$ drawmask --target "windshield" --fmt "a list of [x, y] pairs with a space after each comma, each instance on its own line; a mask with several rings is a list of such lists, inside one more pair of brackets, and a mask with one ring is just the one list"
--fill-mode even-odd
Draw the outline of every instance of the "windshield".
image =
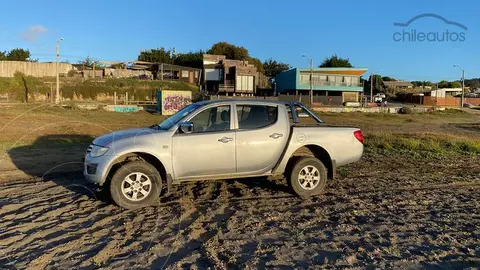
[[202, 105], [194, 103], [183, 108], [174, 114], [163, 121], [158, 125], [158, 128], [162, 130], [167, 130], [177, 123], [183, 118]]

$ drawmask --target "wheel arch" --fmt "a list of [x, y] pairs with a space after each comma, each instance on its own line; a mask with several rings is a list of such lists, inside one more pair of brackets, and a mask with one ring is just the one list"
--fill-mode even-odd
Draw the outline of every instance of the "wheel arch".
[[107, 174], [105, 182], [108, 184], [111, 180], [116, 171], [124, 164], [128, 163], [128, 162], [141, 160], [146, 162], [154, 166], [159, 172], [163, 182], [167, 184], [168, 191], [170, 191], [171, 185], [171, 177], [168, 177], [166, 168], [160, 159], [154, 155], [150, 153], [141, 151], [135, 151], [137, 152], [132, 152], [124, 154], [118, 157], [112, 161], [108, 168]]
[[294, 165], [300, 157], [314, 157], [320, 160], [324, 164], [328, 171], [328, 179], [333, 179], [335, 175], [335, 161], [331, 159], [331, 157], [327, 150], [320, 146], [311, 144], [307, 144], [309, 145], [304, 145], [298, 148], [293, 152], [288, 161], [285, 170], [285, 175], [289, 175]]

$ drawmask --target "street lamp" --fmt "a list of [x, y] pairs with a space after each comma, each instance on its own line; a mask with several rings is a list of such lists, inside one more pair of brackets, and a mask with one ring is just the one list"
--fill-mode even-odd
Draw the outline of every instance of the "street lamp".
[[302, 57], [309, 59], [310, 67], [310, 81], [309, 79], [310, 87], [310, 106], [313, 107], [313, 87], [312, 83], [313, 75], [313, 59], [309, 58], [305, 55], [302, 55]]
[[58, 69], [59, 53], [59, 49], [60, 41], [64, 40], [64, 38], [63, 37], [56, 41], [56, 94], [55, 103], [58, 104], [59, 104], [60, 100], [59, 89], [59, 73]]
[[462, 71], [462, 85], [461, 102], [461, 108], [463, 108], [464, 102], [464, 84], [465, 76], [465, 72], [461, 67], [457, 65], [453, 65], [453, 67], [456, 67]]

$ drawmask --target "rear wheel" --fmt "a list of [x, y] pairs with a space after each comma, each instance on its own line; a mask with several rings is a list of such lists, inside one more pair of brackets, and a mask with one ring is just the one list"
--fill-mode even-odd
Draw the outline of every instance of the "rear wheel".
[[306, 198], [312, 196], [317, 195], [321, 193], [325, 190], [328, 174], [326, 168], [322, 162], [316, 158], [312, 157], [302, 157], [297, 160], [291, 171], [289, 179], [289, 183], [295, 193], [302, 198]]
[[153, 204], [155, 200], [159, 198], [162, 187], [162, 180], [159, 172], [154, 166], [144, 161], [133, 161], [123, 165], [116, 171], [111, 180], [110, 185], [110, 194], [115, 203], [120, 206], [127, 209], [134, 209], [147, 206]]

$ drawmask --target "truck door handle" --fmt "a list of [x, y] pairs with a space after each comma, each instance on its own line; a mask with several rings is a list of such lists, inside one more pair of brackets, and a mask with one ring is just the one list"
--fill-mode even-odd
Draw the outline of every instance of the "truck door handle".
[[283, 134], [275, 133], [272, 134], [268, 137], [274, 138], [272, 139], [277, 139], [283, 136]]
[[233, 139], [228, 137], [224, 137], [220, 139], [217, 141], [224, 143], [226, 143], [233, 140]]

